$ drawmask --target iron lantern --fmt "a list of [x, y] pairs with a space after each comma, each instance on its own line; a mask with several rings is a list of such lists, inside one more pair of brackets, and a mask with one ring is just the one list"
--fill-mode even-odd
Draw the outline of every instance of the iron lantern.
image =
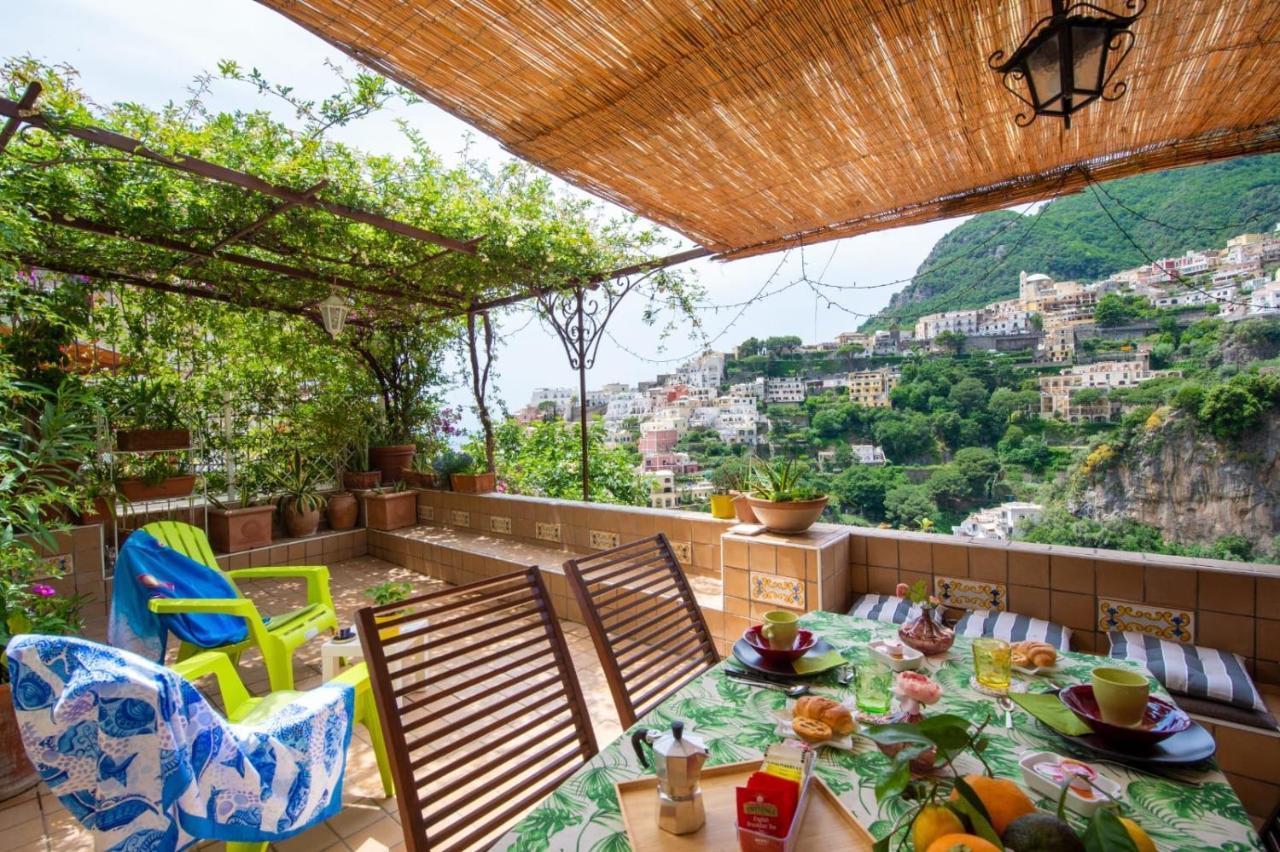
[[318, 304], [324, 328], [335, 339], [341, 332], [351, 308], [350, 300], [342, 297], [335, 292]]
[[1038, 22], [1008, 59], [1003, 50], [997, 50], [988, 58], [988, 66], [1001, 75], [1004, 86], [1030, 109], [1030, 113], [1019, 112], [1014, 121], [1020, 127], [1028, 126], [1040, 115], [1062, 118], [1065, 128], [1071, 128], [1071, 115], [1097, 100], [1115, 101], [1127, 91], [1127, 82], [1115, 80], [1116, 73], [1133, 47], [1135, 38], [1130, 28], [1145, 8], [1145, 0], [1127, 0], [1128, 14], [1117, 14], [1085, 1], [1066, 6], [1065, 0], [1051, 0], [1051, 14]]

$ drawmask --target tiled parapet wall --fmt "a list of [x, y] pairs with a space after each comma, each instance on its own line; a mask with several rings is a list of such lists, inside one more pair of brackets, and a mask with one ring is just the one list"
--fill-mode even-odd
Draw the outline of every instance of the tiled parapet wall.
[[593, 552], [614, 541], [623, 543], [662, 532], [667, 536], [686, 571], [719, 578], [721, 566], [720, 536], [733, 522], [717, 520], [706, 514], [537, 498], [497, 493], [483, 494], [465, 494], [448, 491], [425, 490], [419, 492], [419, 518], [422, 522], [463, 529], [493, 537], [506, 537], [550, 547], [559, 547], [570, 553]]
[[960, 537], [848, 527], [852, 592], [892, 594], [897, 583], [924, 580], [931, 589], [939, 589], [938, 578], [966, 581], [952, 584], [970, 599], [983, 592], [1003, 604], [1007, 610], [1060, 622], [1072, 629], [1076, 649], [1106, 654], [1108, 625], [1164, 625], [1168, 639], [1232, 651], [1244, 657], [1258, 682], [1280, 685], [1280, 566], [1012, 542], [978, 541]]

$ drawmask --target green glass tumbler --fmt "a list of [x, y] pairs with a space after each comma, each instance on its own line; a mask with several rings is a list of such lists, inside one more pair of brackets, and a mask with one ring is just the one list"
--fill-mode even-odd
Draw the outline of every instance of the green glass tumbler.
[[889, 712], [892, 698], [893, 672], [887, 667], [879, 663], [869, 661], [857, 665], [855, 681], [856, 705], [859, 711], [870, 714], [880, 715]]

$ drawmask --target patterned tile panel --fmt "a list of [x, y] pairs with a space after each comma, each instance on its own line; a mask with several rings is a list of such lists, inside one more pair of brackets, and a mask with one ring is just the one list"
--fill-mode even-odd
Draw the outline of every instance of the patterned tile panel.
[[43, 562], [50, 566], [50, 568], [66, 575], [74, 573], [75, 562], [73, 554], [68, 553], [44, 557]]
[[617, 547], [620, 543], [620, 534], [617, 532], [594, 530], [590, 530], [589, 537], [590, 547], [594, 550], [605, 550]]
[[537, 522], [535, 526], [535, 539], [557, 543], [562, 543], [561, 529], [561, 525], [558, 523]]
[[1007, 606], [1007, 591], [1005, 585], [968, 579], [934, 576], [934, 593], [946, 606], [970, 610], [985, 609], [1005, 611]]
[[802, 610], [807, 609], [806, 602], [805, 582], [800, 579], [765, 573], [750, 572], [749, 581], [749, 592], [751, 600], [760, 603]]
[[450, 523], [455, 526], [466, 527], [470, 527], [470, 512], [455, 510], [450, 511]]
[[692, 560], [691, 544], [688, 542], [671, 542], [671, 546], [678, 562], [682, 564], [690, 564]]
[[1103, 632], [1112, 631], [1129, 631], [1152, 635], [1168, 641], [1192, 644], [1194, 638], [1193, 614], [1188, 611], [1154, 605], [1115, 600], [1099, 599], [1098, 630]]
[[418, 517], [419, 521], [434, 522], [435, 519], [434, 506], [428, 505], [424, 505], [420, 503], [418, 507]]
[[512, 521], [510, 517], [502, 516], [491, 516], [489, 525], [491, 532], [509, 535], [512, 533]]

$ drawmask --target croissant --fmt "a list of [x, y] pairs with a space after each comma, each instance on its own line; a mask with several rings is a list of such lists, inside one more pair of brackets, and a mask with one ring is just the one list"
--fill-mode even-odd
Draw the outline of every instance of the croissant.
[[1012, 661], [1016, 665], [1022, 667], [1051, 667], [1057, 663], [1057, 650], [1050, 644], [1038, 641], [1025, 641], [1013, 644], [1011, 650]]
[[820, 696], [813, 695], [800, 698], [795, 705], [793, 715], [798, 718], [809, 718], [827, 724], [835, 734], [843, 736], [854, 732], [856, 725], [849, 709], [836, 701]]

